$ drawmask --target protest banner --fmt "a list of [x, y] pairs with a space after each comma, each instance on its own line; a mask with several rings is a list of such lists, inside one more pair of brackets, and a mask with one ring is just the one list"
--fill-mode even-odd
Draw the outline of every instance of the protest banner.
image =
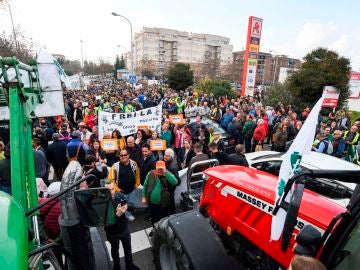
[[153, 151], [159, 151], [166, 150], [166, 140], [162, 140], [158, 139], [160, 140], [150, 140], [150, 150]]
[[184, 124], [185, 122], [182, 114], [176, 114], [174, 115], [169, 115], [170, 122], [173, 124]]
[[115, 139], [102, 139], [100, 142], [100, 143], [102, 150], [107, 151], [114, 151], [118, 150], [117, 140]]
[[150, 130], [155, 130], [160, 132], [161, 123], [162, 115], [162, 103], [157, 106], [141, 110], [135, 112], [123, 113], [112, 113], [101, 111], [100, 110], [98, 118], [99, 124], [99, 137], [101, 140], [106, 132], [112, 133], [116, 129], [120, 131], [122, 136], [127, 136], [135, 133], [139, 126], [147, 125]]

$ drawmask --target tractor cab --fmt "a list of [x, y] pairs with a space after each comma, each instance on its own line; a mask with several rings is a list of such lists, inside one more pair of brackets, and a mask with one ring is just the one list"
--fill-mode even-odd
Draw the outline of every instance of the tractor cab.
[[[299, 233], [296, 237], [296, 242], [295, 253], [303, 255], [316, 257], [323, 262], [327, 269], [354, 269], [354, 265], [360, 265], [360, 252], [359, 248], [360, 234], [360, 180], [358, 171], [309, 171], [311, 172], [301, 173], [289, 181], [285, 188], [285, 192], [289, 192], [292, 186], [294, 187], [289, 205], [287, 209], [287, 214], [283, 231], [282, 246], [286, 250], [291, 236], [289, 233], [294, 228], [298, 214], [299, 208], [303, 194], [305, 181], [310, 178], [325, 177], [330, 177], [346, 183], [353, 183], [357, 184], [349, 203], [344, 212], [334, 216], [332, 220], [324, 233], [321, 232], [311, 225], [306, 225]], [[285, 205], [283, 201], [280, 205]]]

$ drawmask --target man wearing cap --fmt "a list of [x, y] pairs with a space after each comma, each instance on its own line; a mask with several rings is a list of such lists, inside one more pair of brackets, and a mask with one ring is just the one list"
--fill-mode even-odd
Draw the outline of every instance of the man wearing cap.
[[168, 216], [170, 211], [169, 207], [171, 203], [170, 192], [170, 186], [177, 186], [178, 181], [174, 175], [166, 169], [166, 165], [164, 161], [156, 161], [156, 169], [148, 173], [144, 183], [142, 194], [142, 202], [147, 203], [150, 210], [150, 214], [152, 223], [154, 224], [162, 218]]
[[52, 165], [53, 166], [56, 180], [61, 181], [62, 177], [63, 174], [68, 164], [68, 160], [66, 154], [66, 143], [60, 140], [60, 134], [56, 133], [52, 134], [53, 143], [49, 145], [46, 154], [47, 159]]
[[[40, 217], [43, 223], [44, 230], [45, 236], [41, 229], [40, 232], [41, 236], [46, 238], [50, 242], [56, 242], [58, 243], [62, 241], [60, 234], [59, 218], [61, 214], [60, 196], [40, 209]], [[61, 182], [54, 182], [50, 184], [47, 190], [49, 198], [55, 196], [60, 190]], [[60, 265], [63, 269], [62, 257], [62, 253], [57, 249], [53, 250], [54, 254], [57, 258]], [[50, 199], [48, 198], [40, 198], [39, 203], [40, 204]]]

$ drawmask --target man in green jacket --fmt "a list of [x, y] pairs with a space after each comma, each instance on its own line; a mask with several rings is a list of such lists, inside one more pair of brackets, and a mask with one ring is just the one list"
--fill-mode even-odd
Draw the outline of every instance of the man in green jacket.
[[169, 215], [170, 208], [171, 198], [170, 186], [175, 186], [178, 182], [176, 177], [170, 172], [166, 170], [166, 165], [164, 161], [157, 161], [155, 170], [149, 172], [145, 180], [142, 193], [142, 203], [148, 203], [148, 208], [149, 206], [151, 220], [153, 224], [165, 217]]
[[251, 149], [251, 141], [253, 134], [254, 131], [256, 127], [256, 124], [255, 124], [253, 115], [249, 114], [246, 117], [246, 121], [243, 128], [244, 140], [245, 145], [246, 153], [249, 153]]
[[169, 129], [169, 125], [166, 123], [164, 124], [163, 124], [161, 132], [160, 139], [165, 140], [166, 142], [166, 148], [170, 148], [171, 147], [171, 143], [172, 133]]

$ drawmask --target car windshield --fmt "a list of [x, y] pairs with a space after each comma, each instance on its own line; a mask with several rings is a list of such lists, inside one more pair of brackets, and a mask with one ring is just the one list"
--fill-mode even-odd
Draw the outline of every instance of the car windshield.
[[284, 154], [282, 153], [273, 153], [275, 154], [270, 154], [259, 156], [252, 158], [252, 160], [258, 160], [272, 158], [278, 158], [282, 156]]

